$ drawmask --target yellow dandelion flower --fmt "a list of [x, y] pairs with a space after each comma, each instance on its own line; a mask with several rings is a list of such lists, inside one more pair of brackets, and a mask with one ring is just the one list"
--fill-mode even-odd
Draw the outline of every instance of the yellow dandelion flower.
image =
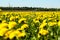
[[17, 18], [19, 18], [19, 16], [14, 17]]
[[9, 39], [13, 39], [16, 35], [15, 31], [11, 32], [9, 35]]
[[43, 23], [46, 23], [47, 19], [43, 20], [42, 24]]
[[24, 33], [17, 30], [14, 30], [13, 34], [14, 33], [13, 37], [15, 34], [16, 37], [20, 37], [24, 35], [21, 34]]
[[39, 19], [35, 19], [37, 18], [33, 19], [34, 24], [35, 23], [38, 23], [39, 21]]
[[48, 18], [48, 20], [53, 20], [55, 18]]
[[20, 28], [16, 29], [19, 30], [23, 30]]
[[40, 18], [40, 16], [37, 16], [39, 17], [35, 18], [39, 20]]
[[13, 33], [13, 30], [9, 30], [11, 31], [7, 31], [5, 34], [5, 38], [4, 36], [5, 39], [9, 38], [9, 35], [12, 31]]
[[49, 26], [53, 26], [57, 24], [56, 22], [49, 22], [48, 24]]
[[26, 28], [28, 28], [28, 25], [27, 24], [23, 24], [21, 27], [22, 31], [23, 30]]
[[58, 21], [58, 26], [60, 26], [60, 21]]
[[9, 29], [10, 29], [16, 26], [18, 24], [16, 22], [12, 21], [11, 23], [10, 21], [8, 25]]
[[49, 33], [48, 30], [41, 29], [39, 32], [39, 34], [43, 35], [47, 35]]
[[43, 23], [38, 27], [40, 28], [44, 28], [47, 24], [48, 23]]
[[16, 17], [12, 16], [10, 17], [10, 21], [14, 20], [15, 18]]
[[0, 29], [0, 36], [2, 36], [9, 30], [6, 28], [2, 28], [4, 29]]
[[24, 32], [18, 32], [16, 36], [17, 37], [23, 37], [27, 34]]
[[17, 22], [20, 23], [23, 21], [26, 21], [26, 18], [22, 18]]
[[8, 24], [6, 23], [1, 23], [0, 25], [0, 29], [3, 28], [8, 27]]

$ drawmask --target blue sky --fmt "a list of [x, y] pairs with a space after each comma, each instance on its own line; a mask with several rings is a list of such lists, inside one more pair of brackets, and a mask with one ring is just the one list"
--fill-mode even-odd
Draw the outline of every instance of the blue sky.
[[15, 7], [13, 6], [18, 7], [38, 7], [51, 8], [60, 8], [60, 0], [0, 0], [0, 6], [7, 7], [9, 6], [9, 3], [11, 7]]

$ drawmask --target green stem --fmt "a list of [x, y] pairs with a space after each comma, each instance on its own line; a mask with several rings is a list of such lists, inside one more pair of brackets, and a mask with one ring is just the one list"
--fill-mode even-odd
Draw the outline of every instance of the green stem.
[[17, 40], [19, 40], [18, 36], [17, 38], [16, 36]]
[[56, 39], [57, 38], [56, 40], [58, 40], [58, 30], [57, 33]]

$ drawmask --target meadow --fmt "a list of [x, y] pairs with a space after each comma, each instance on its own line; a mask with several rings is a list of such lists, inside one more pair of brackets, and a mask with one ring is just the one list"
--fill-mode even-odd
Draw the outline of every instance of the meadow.
[[0, 11], [0, 40], [60, 40], [60, 11]]

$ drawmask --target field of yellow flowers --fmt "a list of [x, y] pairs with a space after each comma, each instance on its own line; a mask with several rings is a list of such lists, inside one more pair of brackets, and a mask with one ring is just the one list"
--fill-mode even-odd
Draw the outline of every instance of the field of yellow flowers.
[[60, 12], [59, 11], [57, 12], [43, 11], [39, 12], [41, 11], [0, 11], [0, 40], [60, 40]]

